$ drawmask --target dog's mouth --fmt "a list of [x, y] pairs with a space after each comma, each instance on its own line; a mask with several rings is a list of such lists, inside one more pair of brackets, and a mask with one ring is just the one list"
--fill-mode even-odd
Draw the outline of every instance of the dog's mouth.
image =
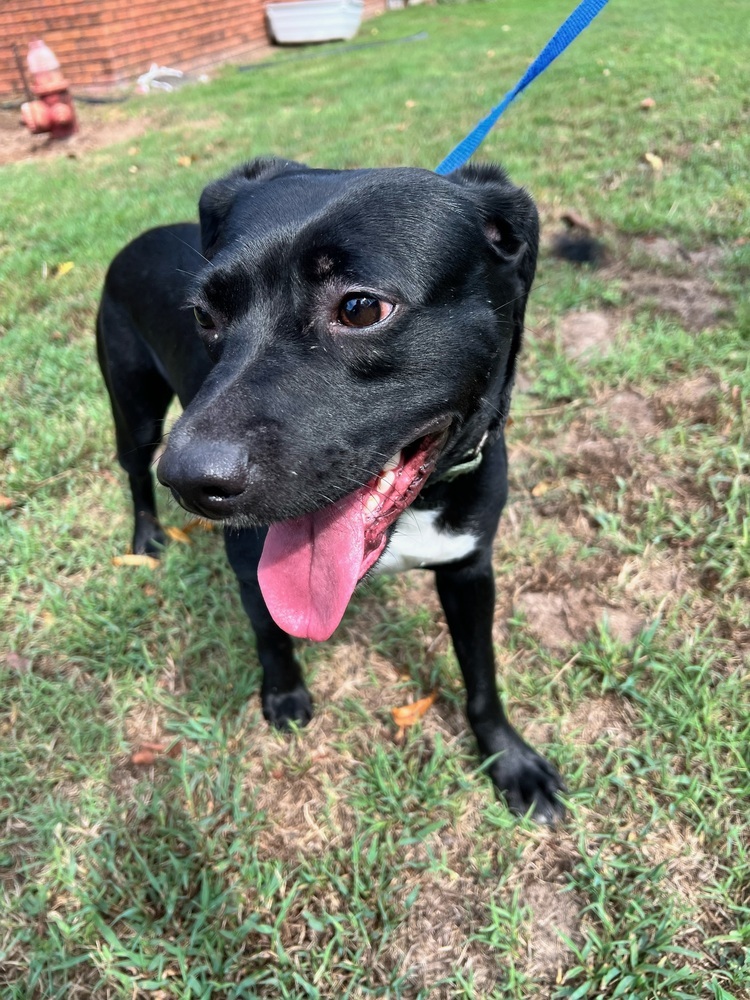
[[329, 638], [340, 622], [358, 582], [378, 560], [386, 546], [388, 528], [415, 500], [433, 469], [447, 438], [445, 423], [397, 452], [368, 483], [327, 507], [295, 519], [270, 525], [258, 569], [258, 579], [268, 609], [277, 624], [289, 634], [317, 641]]

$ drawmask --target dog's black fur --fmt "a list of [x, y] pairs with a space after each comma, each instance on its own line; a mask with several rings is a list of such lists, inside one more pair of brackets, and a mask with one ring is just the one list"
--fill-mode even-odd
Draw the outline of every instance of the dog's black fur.
[[[429, 433], [444, 435], [437, 464], [412, 509], [437, 511], [440, 530], [477, 536], [474, 550], [456, 561], [431, 565], [466, 685], [468, 717], [495, 784], [513, 811], [550, 823], [562, 814], [560, 777], [517, 733], [506, 719], [496, 687], [492, 634], [494, 595], [491, 546], [508, 490], [503, 432], [538, 246], [538, 217], [531, 198], [494, 166], [466, 167], [446, 178], [418, 169], [319, 171], [288, 161], [261, 158], [207, 187], [200, 200], [200, 225], [183, 224], [149, 230], [124, 249], [109, 268], [98, 319], [98, 353], [114, 411], [118, 457], [129, 476], [135, 515], [134, 552], [157, 554], [165, 539], [157, 518], [150, 465], [169, 403], [176, 394], [184, 407], [159, 465], [159, 476], [187, 508], [224, 521], [227, 556], [239, 580], [242, 603], [254, 627], [263, 674], [262, 701], [265, 717], [276, 726], [308, 722], [313, 708], [289, 636], [271, 619], [258, 585], [258, 564], [268, 524], [297, 517], [343, 497], [378, 472], [387, 457]], [[389, 316], [356, 329], [343, 324], [340, 304], [353, 299], [395, 306]], [[481, 465], [453, 478], [448, 471], [470, 459], [483, 444]]]

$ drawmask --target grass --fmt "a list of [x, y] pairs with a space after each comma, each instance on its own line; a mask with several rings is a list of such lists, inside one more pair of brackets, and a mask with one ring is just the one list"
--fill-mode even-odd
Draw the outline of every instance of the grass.
[[[425, 30], [428, 40], [346, 53], [321, 48], [319, 58], [245, 74], [226, 68], [211, 84], [132, 101], [106, 118], [130, 137], [121, 144], [3, 167], [0, 215], [0, 496], [0, 619], [0, 985], [8, 1000], [75, 996], [176, 998], [317, 997], [710, 998], [750, 998], [750, 895], [747, 673], [750, 638], [750, 394], [748, 278], [748, 23], [741, 0], [726, 0], [710, 14], [697, 1], [613, 4], [509, 112], [482, 149], [534, 193], [550, 234], [571, 207], [591, 220], [607, 246], [608, 264], [598, 271], [574, 269], [543, 250], [511, 430], [512, 498], [497, 544], [499, 671], [515, 720], [564, 772], [571, 790], [569, 823], [554, 833], [515, 822], [493, 797], [464, 723], [459, 676], [429, 581], [419, 576], [380, 582], [359, 596], [332, 642], [300, 650], [318, 710], [310, 729], [288, 738], [269, 733], [260, 715], [254, 646], [217, 538], [206, 534], [170, 548], [158, 572], [112, 567], [130, 533], [124, 479], [116, 467], [108, 409], [93, 353], [93, 321], [104, 269], [117, 248], [148, 225], [192, 217], [202, 185], [244, 158], [268, 152], [335, 167], [407, 163], [431, 168], [517, 77], [568, 10], [558, 3], [509, 1], [417, 8], [367, 22], [361, 36], [378, 42]], [[609, 322], [608, 348], [578, 359], [564, 337], [563, 318], [594, 310]], [[440, 698], [421, 724], [398, 739], [388, 709], [439, 686]], [[130, 759], [149, 740], [174, 748], [144, 767]], [[167, 523], [182, 524], [178, 510], [162, 503]], [[656, 172], [642, 158], [648, 151], [664, 160]]]

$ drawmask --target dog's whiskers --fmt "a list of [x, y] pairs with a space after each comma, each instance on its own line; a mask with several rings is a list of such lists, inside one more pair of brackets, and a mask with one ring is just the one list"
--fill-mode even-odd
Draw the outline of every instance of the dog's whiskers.
[[353, 477], [347, 476], [341, 477], [347, 482], [354, 484], [358, 488], [363, 488], [368, 486], [370, 481], [372, 477], [368, 480], [364, 482], [360, 480]]
[[[505, 308], [510, 305], [515, 304], [517, 301], [526, 299], [528, 295], [528, 290], [525, 290], [495, 308], [495, 312]], [[535, 282], [535, 289], [546, 287], [550, 282]], [[524, 324], [526, 330], [533, 329], [526, 324]], [[513, 320], [511, 319], [508, 321], [511, 326], [513, 324]]]
[[168, 229], [166, 231], [173, 239], [182, 244], [197, 255], [206, 263], [213, 268], [214, 266], [213, 262], [208, 259], [203, 253], [189, 243], [179, 237], [173, 232]]

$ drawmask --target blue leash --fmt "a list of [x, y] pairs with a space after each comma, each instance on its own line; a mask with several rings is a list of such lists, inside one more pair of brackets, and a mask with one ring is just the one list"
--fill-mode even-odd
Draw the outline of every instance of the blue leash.
[[590, 23], [606, 4], [609, 0], [582, 0], [553, 36], [514, 87], [503, 98], [445, 158], [434, 171], [438, 174], [444, 175], [452, 172], [465, 164], [484, 140], [497, 121], [509, 105], [541, 72], [545, 70]]

